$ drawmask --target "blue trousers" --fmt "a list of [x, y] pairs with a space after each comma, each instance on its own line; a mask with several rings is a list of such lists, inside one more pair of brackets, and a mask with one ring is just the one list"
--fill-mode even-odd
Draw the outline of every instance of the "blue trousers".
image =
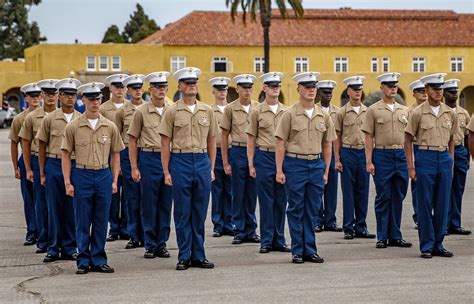
[[225, 174], [222, 161], [221, 149], [217, 147], [216, 156], [215, 167], [214, 169], [215, 179], [212, 183], [211, 189], [212, 197], [212, 220], [215, 232], [224, 233], [232, 233], [232, 211], [231, 206], [232, 200], [231, 177]]
[[139, 242], [143, 242], [143, 230], [141, 221], [140, 192], [140, 184], [133, 181], [129, 156], [128, 148], [126, 148], [120, 152], [120, 158], [122, 175], [123, 189], [125, 199], [127, 208], [127, 229], [130, 239]]
[[139, 169], [141, 173], [141, 180], [140, 184], [141, 196], [141, 220], [143, 225], [145, 249], [151, 251], [165, 248], [170, 234], [170, 229], [172, 202], [172, 187], [168, 186], [164, 184], [164, 177], [161, 159], [161, 153], [147, 152], [140, 151]]
[[463, 145], [459, 145], [455, 147], [454, 160], [454, 168], [451, 191], [450, 206], [448, 214], [448, 228], [461, 228], [461, 215], [462, 201], [465, 187], [468, 168], [469, 163], [468, 158], [468, 151]]
[[322, 203], [315, 221], [315, 226], [320, 226], [331, 227], [337, 225], [336, 214], [337, 204], [338, 182], [338, 172], [335, 168], [335, 164], [334, 153], [332, 155], [330, 166], [328, 173], [328, 179], [327, 183], [324, 188], [324, 195]]
[[[416, 209], [417, 211], [417, 204], [416, 185], [416, 181], [411, 180], [411, 188], [412, 200], [412, 204], [414, 212], [412, 217], [414, 221], [414, 222], [417, 226], [418, 223]], [[415, 145], [414, 143], [413, 148], [415, 154], [418, 148], [418, 145]]]
[[44, 248], [48, 246], [48, 213], [44, 186], [41, 185], [40, 171], [39, 166], [39, 161], [37, 156], [31, 155], [31, 164], [34, 176], [33, 184], [33, 188], [35, 205], [36, 223], [38, 234], [38, 238], [36, 244], [38, 248]]
[[256, 178], [259, 205], [260, 207], [260, 221], [261, 243], [261, 247], [276, 248], [286, 246], [284, 233], [285, 223], [285, 216], [287, 205], [287, 195], [285, 186], [276, 182], [276, 168], [275, 153], [257, 150], [255, 158]]
[[234, 146], [230, 151], [231, 160], [230, 161], [232, 172], [231, 180], [232, 182], [232, 220], [234, 236], [241, 239], [250, 238], [256, 235], [257, 222], [255, 213], [256, 207], [256, 201], [257, 195], [256, 182], [254, 178], [250, 177], [249, 172], [246, 147], [240, 147]]
[[453, 161], [448, 151], [444, 152], [418, 150], [415, 154], [415, 164], [417, 179], [417, 194], [418, 204], [417, 208], [418, 222], [418, 232], [421, 252], [438, 252], [444, 250], [443, 242], [447, 227], [448, 219], [448, 212], [451, 192], [452, 172]]
[[402, 234], [400, 229], [401, 225], [402, 211], [402, 205], [408, 189], [408, 171], [406, 162], [405, 153], [403, 149], [390, 150], [374, 149], [372, 158], [375, 169], [375, 174], [373, 177], [376, 189], [376, 196], [374, 205], [377, 225], [377, 240], [402, 240]]
[[74, 186], [74, 196], [73, 200], [75, 219], [76, 237], [78, 250], [77, 267], [99, 266], [107, 264], [107, 256], [105, 252], [105, 245], [107, 233], [107, 225], [112, 193], [111, 185], [113, 180], [110, 169], [93, 170], [81, 169], [76, 168], [72, 174], [72, 182]]
[[308, 256], [317, 252], [315, 235], [314, 230], [314, 223], [317, 213], [320, 208], [324, 187], [324, 171], [325, 165], [322, 159], [316, 160], [308, 160], [285, 157], [284, 166], [284, 170], [286, 178], [286, 188], [288, 195], [288, 204], [287, 215], [289, 228], [291, 239], [291, 250], [293, 255]]
[[343, 196], [343, 226], [344, 232], [350, 232], [363, 233], [367, 232], [367, 226], [366, 221], [368, 206], [369, 178], [369, 173], [367, 173], [366, 168], [365, 150], [361, 149], [341, 148], [341, 153], [340, 157], [343, 167], [343, 171], [341, 174], [341, 184]]
[[[45, 188], [46, 200], [48, 208], [48, 232], [49, 240], [47, 252], [48, 255], [59, 256], [59, 254], [71, 256], [77, 252], [76, 245], [74, 211], [73, 198], [66, 195], [61, 163], [61, 159], [47, 158], [45, 166], [46, 185]], [[74, 172], [74, 162], [72, 162], [73, 169], [70, 172]]]
[[128, 236], [127, 223], [127, 208], [125, 199], [123, 191], [123, 182], [121, 174], [118, 179], [117, 186], [117, 192], [112, 195], [111, 205], [110, 209], [109, 220], [109, 235], [116, 237], [117, 236]]
[[204, 249], [205, 229], [205, 223], [209, 201], [211, 185], [211, 165], [207, 153], [171, 153], [170, 170], [173, 182], [174, 219], [176, 230], [176, 235], [179, 251], [178, 260], [202, 260], [206, 258]]
[[24, 165], [23, 155], [21, 155], [18, 161], [18, 165], [20, 172], [20, 184], [21, 192], [23, 200], [24, 212], [26, 224], [27, 231], [25, 239], [28, 240], [36, 240], [38, 235], [36, 221], [35, 205], [33, 191], [33, 183], [27, 180], [26, 174], [25, 163]]

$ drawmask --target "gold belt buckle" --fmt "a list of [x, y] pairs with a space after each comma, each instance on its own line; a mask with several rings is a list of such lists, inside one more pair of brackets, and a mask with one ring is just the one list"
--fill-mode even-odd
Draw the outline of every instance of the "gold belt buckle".
[[362, 149], [363, 147], [363, 145], [359, 144], [357, 146], [358, 149]]
[[316, 156], [314, 155], [308, 155], [308, 160], [315, 160], [316, 158]]
[[442, 152], [445, 150], [445, 147], [443, 146], [439, 146], [438, 149], [441, 153]]

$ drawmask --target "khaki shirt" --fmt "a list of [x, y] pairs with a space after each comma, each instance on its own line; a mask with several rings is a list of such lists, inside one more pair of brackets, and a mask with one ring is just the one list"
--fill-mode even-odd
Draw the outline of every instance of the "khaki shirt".
[[223, 117], [220, 126], [221, 128], [229, 131], [232, 139], [232, 142], [237, 143], [247, 143], [247, 134], [244, 132], [247, 128], [249, 123], [248, 118], [251, 112], [259, 103], [251, 100], [250, 106], [249, 113], [246, 112], [243, 107], [239, 100], [239, 98], [228, 105], [225, 109]]
[[404, 145], [405, 128], [408, 122], [409, 114], [409, 108], [395, 102], [393, 112], [389, 107], [382, 99], [368, 108], [362, 128], [363, 131], [373, 136], [375, 146], [391, 146], [395, 145], [400, 146]]
[[464, 140], [465, 136], [469, 134], [469, 130], [467, 129], [468, 123], [469, 125], [470, 117], [468, 111], [462, 107], [458, 105], [457, 104], [455, 113], [457, 116], [459, 129], [458, 133], [454, 135], [454, 139], [455, 145], [464, 144]]
[[204, 103], [196, 100], [196, 105], [193, 114], [181, 98], [180, 99], [174, 104], [168, 107], [168, 109], [164, 115], [158, 130], [159, 134], [164, 135], [170, 138], [172, 142], [172, 149], [192, 150], [193, 149], [207, 149], [207, 144], [209, 139], [216, 136], [217, 132], [217, 125], [212, 108]]
[[[333, 123], [335, 123], [337, 114], [337, 112], [340, 108], [332, 104], [330, 104], [329, 107], [329, 111], [328, 113], [333, 121]], [[316, 105], [322, 108], [321, 102], [320, 102], [316, 104]], [[324, 113], [324, 110], [323, 111]]]
[[467, 127], [467, 130], [474, 133], [474, 114], [471, 118]]
[[275, 131], [278, 124], [280, 122], [284, 112], [288, 108], [283, 104], [278, 102], [278, 107], [276, 113], [272, 112], [267, 102], [263, 102], [255, 107], [251, 112], [249, 118], [249, 124], [246, 130], [246, 134], [252, 135], [256, 137], [256, 145], [260, 147], [269, 148], [275, 148], [276, 142], [275, 135]]
[[[111, 100], [108, 100], [100, 106], [99, 110], [100, 114], [104, 116], [106, 118], [114, 122], [116, 113], [117, 113], [118, 109]], [[125, 106], [125, 105], [128, 101], [124, 99], [123, 101], [124, 103], [122, 107]]]
[[[36, 109], [27, 115], [20, 131], [19, 136], [20, 137], [26, 140], [31, 141], [31, 152], [35, 152], [38, 153], [39, 149], [39, 145], [38, 141], [35, 137], [40, 127], [41, 123], [43, 119], [47, 114], [41, 106], [40, 108]], [[46, 151], [48, 154], [48, 147]]]
[[[409, 110], [410, 115], [419, 105], [420, 107], [419, 103], [418, 105], [416, 101], [411, 105], [410, 104]], [[417, 145], [417, 143], [418, 145], [417, 140], [415, 136], [413, 139], [413, 144]]]
[[458, 121], [455, 113], [446, 105], [441, 102], [438, 117], [433, 113], [429, 103], [426, 102], [418, 107], [411, 113], [405, 132], [417, 138], [419, 145], [436, 146], [448, 147], [450, 136], [453, 136], [459, 132]]
[[[216, 103], [211, 106], [214, 113], [214, 115], [217, 122], [218, 127], [216, 135], [216, 147], [219, 148], [221, 147], [221, 133], [220, 126], [224, 113], [220, 111]], [[231, 145], [232, 139], [230, 135], [230, 133], [228, 139], [228, 144]]]
[[367, 110], [367, 107], [361, 103], [359, 113], [356, 113], [349, 101], [348, 103], [339, 109], [336, 115], [335, 128], [337, 132], [341, 132], [341, 138], [342, 144], [351, 145], [364, 145], [365, 141], [365, 136], [361, 128], [365, 118]]
[[67, 124], [65, 131], [65, 136], [62, 142], [61, 149], [75, 154], [76, 163], [82, 165], [99, 168], [108, 164], [110, 154], [119, 152], [125, 148], [118, 130], [114, 123], [100, 115], [97, 122], [95, 130], [92, 127], [84, 113], [76, 119]]
[[290, 153], [301, 154], [317, 154], [322, 153], [322, 144], [325, 142], [332, 142], [337, 138], [334, 125], [328, 113], [323, 112], [321, 108], [315, 105], [311, 120], [307, 115], [305, 109], [300, 102], [285, 110], [275, 132], [275, 136], [285, 141], [286, 143], [286, 151]]
[[[148, 148], [161, 149], [161, 137], [158, 131], [160, 125], [162, 120], [162, 117], [157, 110], [152, 102], [149, 102], [139, 106], [133, 115], [131, 123], [127, 133], [138, 139], [138, 145], [143, 148]], [[164, 104], [163, 115], [168, 110], [168, 106], [165, 100]]]
[[15, 116], [12, 122], [11, 127], [8, 139], [15, 143], [21, 142], [20, 141], [20, 139], [19, 134], [27, 115], [31, 112], [30, 108], [29, 108]]
[[[64, 113], [61, 108], [59, 108], [46, 116], [43, 120], [40, 126], [39, 130], [36, 135], [36, 139], [44, 142], [47, 144], [47, 148], [50, 154], [61, 155], [61, 147], [62, 141], [64, 137], [64, 131], [68, 123], [65, 117]], [[74, 110], [71, 122], [78, 117], [82, 114], [79, 112]]]
[[129, 127], [131, 123], [132, 117], [135, 111], [136, 111], [136, 107], [129, 101], [127, 101], [121, 108], [117, 110], [115, 117], [114, 122], [118, 129], [122, 137], [123, 143], [124, 141], [125, 146], [128, 146], [129, 140], [128, 134], [127, 134]]

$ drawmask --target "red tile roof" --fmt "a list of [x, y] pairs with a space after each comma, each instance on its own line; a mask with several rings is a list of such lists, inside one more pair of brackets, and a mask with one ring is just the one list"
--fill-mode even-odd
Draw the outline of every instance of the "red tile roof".
[[[306, 9], [304, 19], [282, 19], [275, 10], [270, 31], [271, 46], [421, 46], [474, 46], [474, 14], [458, 14], [452, 11], [428, 10], [362, 10], [344, 9], [328, 10]], [[258, 46], [263, 45], [263, 30], [257, 17], [257, 22], [252, 22], [248, 16], [247, 25], [243, 24], [241, 16], [237, 16], [233, 23], [229, 12], [201, 11], [195, 11], [151, 35], [139, 42], [145, 44], [180, 45], [214, 45], [237, 46]]]

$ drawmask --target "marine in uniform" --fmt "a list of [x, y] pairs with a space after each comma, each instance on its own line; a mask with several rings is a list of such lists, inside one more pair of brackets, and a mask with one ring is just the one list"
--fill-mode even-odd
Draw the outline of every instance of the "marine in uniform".
[[[424, 84], [419, 80], [417, 80], [409, 84], [409, 88], [413, 93], [413, 97], [415, 98], [415, 102], [409, 106], [409, 111], [410, 113], [417, 107], [429, 99], [428, 98], [426, 93]], [[411, 188], [412, 200], [412, 204], [414, 212], [412, 217], [414, 221], [416, 230], [417, 228], [417, 218], [416, 211], [417, 207], [416, 188], [416, 182], [412, 179], [410, 183]], [[413, 138], [413, 146], [415, 152], [418, 146], [417, 143], [416, 138]]]
[[15, 177], [20, 180], [20, 187], [23, 200], [24, 213], [26, 224], [26, 233], [24, 245], [29, 246], [33, 245], [37, 242], [38, 232], [36, 222], [35, 204], [34, 200], [33, 183], [27, 179], [23, 150], [19, 157], [18, 144], [22, 142], [19, 136], [20, 130], [27, 115], [31, 112], [37, 109], [40, 105], [41, 88], [35, 83], [30, 83], [22, 86], [20, 90], [24, 96], [28, 104], [28, 108], [19, 114], [15, 116], [12, 122], [9, 137], [10, 143], [11, 159], [14, 171]]
[[[331, 161], [328, 173], [328, 181], [324, 189], [324, 194], [322, 203], [315, 220], [315, 232], [330, 231], [337, 232], [341, 232], [343, 231], [341, 227], [337, 225], [336, 213], [337, 205], [338, 180], [339, 174], [335, 168], [334, 155], [334, 147], [333, 145]], [[329, 114], [334, 124], [336, 118], [336, 114], [339, 108], [331, 103], [333, 91], [337, 84], [334, 80], [322, 80], [317, 83], [318, 92], [317, 93], [320, 100], [318, 104], [324, 112]]]
[[[232, 221], [234, 236], [232, 244], [240, 244], [244, 242], [260, 243], [260, 239], [256, 232], [257, 224], [255, 212], [257, 195], [256, 182], [254, 178], [250, 176], [247, 155], [247, 135], [245, 131], [248, 126], [248, 118], [250, 113], [259, 103], [251, 100], [254, 82], [257, 77], [247, 74], [242, 74], [234, 77], [233, 79], [237, 86], [238, 99], [230, 103], [225, 109], [223, 117], [220, 126], [222, 131], [221, 138], [221, 150], [224, 169], [227, 175], [231, 175], [232, 185]], [[229, 133], [232, 141], [232, 149], [228, 153], [228, 143]]]
[[144, 79], [150, 83], [149, 91], [152, 97], [151, 101], [138, 107], [133, 116], [128, 130], [129, 140], [129, 155], [133, 181], [140, 184], [140, 197], [141, 221], [143, 225], [145, 250], [144, 257], [149, 258], [159, 257], [164, 258], [169, 258], [170, 254], [166, 248], [166, 242], [169, 240], [172, 202], [172, 188], [164, 183], [164, 174], [161, 159], [161, 138], [158, 132], [163, 116], [168, 108], [165, 98], [168, 88], [168, 71], [151, 73]]
[[452, 234], [467, 235], [472, 234], [470, 230], [464, 229], [461, 225], [461, 213], [463, 196], [466, 184], [467, 172], [469, 168], [470, 160], [470, 156], [468, 150], [468, 139], [469, 131], [467, 128], [470, 118], [469, 112], [457, 104], [459, 84], [460, 80], [456, 79], [445, 80], [443, 93], [446, 105], [452, 109], [456, 115], [458, 120], [459, 132], [454, 135], [454, 163], [452, 184], [451, 191], [450, 205], [448, 213], [448, 222], [447, 230], [448, 234]]
[[330, 115], [314, 104], [317, 90], [316, 86], [319, 73], [314, 72], [296, 74], [293, 78], [298, 83], [299, 102], [284, 112], [275, 132], [276, 140], [276, 181], [281, 184], [285, 184], [288, 195], [288, 205], [287, 214], [291, 240], [292, 262], [300, 264], [306, 261], [314, 263], [323, 263], [324, 259], [318, 255], [314, 230], [314, 220], [320, 208], [324, 187], [327, 182], [328, 174], [331, 158], [332, 141], [336, 140], [336, 132]]
[[398, 90], [399, 73], [392, 72], [380, 75], [376, 78], [381, 84], [382, 99], [369, 107], [361, 130], [365, 133], [365, 147], [367, 172], [372, 176], [376, 187], [375, 210], [377, 229], [377, 239], [376, 248], [387, 248], [387, 246], [406, 247], [411, 247], [412, 243], [405, 241], [402, 237], [401, 229], [402, 205], [408, 189], [408, 173], [404, 148], [404, 131], [408, 121], [409, 113], [408, 107], [398, 104], [395, 100]]
[[[39, 149], [39, 141], [35, 137], [40, 127], [42, 120], [47, 114], [51, 113], [56, 109], [58, 102], [58, 94], [45, 88], [41, 93], [42, 98], [44, 105], [29, 113], [26, 117], [19, 134], [22, 139], [22, 146], [26, 171], [27, 179], [33, 182], [34, 199], [35, 203], [36, 224], [38, 232], [37, 247], [36, 253], [46, 253], [48, 245], [48, 213], [44, 187], [41, 182], [40, 168], [38, 155]], [[58, 81], [54, 79], [51, 81]]]
[[[117, 191], [117, 181], [120, 169], [120, 158], [119, 153], [124, 147], [120, 134], [115, 124], [98, 113], [102, 96], [101, 90], [105, 85], [101, 83], [88, 83], [79, 87], [78, 91], [82, 96], [86, 109], [84, 114], [67, 124], [61, 148], [62, 152], [62, 168], [67, 196], [72, 196], [73, 200], [76, 230], [76, 237], [78, 249], [76, 274], [84, 274], [90, 271], [106, 273], [111, 273], [115, 270], [107, 264], [107, 256], [105, 250], [109, 212], [112, 193]], [[74, 153], [75, 159], [75, 164], [70, 161]], [[109, 158], [111, 168], [109, 168]], [[72, 171], [72, 166], [76, 167]]]
[[216, 149], [215, 140], [217, 129], [217, 124], [211, 107], [197, 100], [196, 96], [198, 92], [197, 82], [201, 72], [198, 68], [188, 67], [174, 72], [174, 78], [178, 83], [178, 87], [183, 97], [167, 109], [158, 130], [161, 135], [161, 153], [165, 182], [169, 186], [173, 186], [174, 214], [174, 219], [179, 252], [176, 270], [185, 270], [190, 267], [207, 268], [214, 268], [214, 264], [206, 259], [204, 246], [205, 230], [205, 224], [211, 187], [211, 183], [214, 178], [214, 166]]
[[[421, 256], [423, 258], [429, 258], [433, 256], [452, 257], [453, 253], [444, 248], [443, 242], [447, 227], [448, 217], [448, 210], [450, 201], [454, 152], [454, 137], [459, 131], [457, 116], [447, 105], [442, 102], [443, 96], [444, 73], [439, 73], [426, 76], [420, 79], [425, 85], [428, 101], [419, 106], [411, 113], [405, 132], [405, 150], [410, 178], [416, 181], [418, 228]], [[413, 137], [417, 137], [418, 148], [413, 157]]]
[[[126, 218], [127, 210], [126, 203], [122, 189], [122, 175], [119, 175], [117, 187], [117, 192], [112, 195], [112, 199], [109, 217], [109, 229], [107, 241], [114, 241], [118, 239], [129, 240], [127, 228], [127, 216]], [[127, 101], [125, 97], [125, 88], [122, 81], [130, 75], [124, 74], [114, 74], [107, 77], [106, 79], [110, 92], [110, 99], [101, 105], [99, 110], [101, 115], [114, 122], [116, 113]]]
[[284, 185], [276, 182], [275, 141], [276, 143], [275, 134], [276, 127], [280, 121], [287, 107], [278, 100], [281, 88], [281, 81], [283, 74], [279, 72], [272, 72], [261, 75], [260, 79], [263, 83], [263, 90], [265, 94], [265, 100], [254, 108], [250, 113], [249, 120], [249, 124], [246, 131], [248, 137], [247, 142], [247, 153], [249, 172], [250, 176], [256, 179], [259, 205], [261, 242], [260, 253], [267, 253], [271, 251], [290, 252], [290, 250], [287, 246], [284, 234], [285, 222], [285, 215], [287, 207], [287, 194]]
[[61, 107], [46, 116], [42, 121], [35, 138], [39, 140], [39, 161], [41, 182], [45, 189], [45, 194], [48, 212], [48, 245], [47, 254], [42, 262], [52, 262], [59, 259], [66, 260], [75, 260], [77, 256], [77, 249], [75, 231], [74, 210], [72, 197], [66, 195], [66, 191], [62, 172], [61, 163], [62, 154], [61, 150], [61, 146], [64, 135], [64, 131], [68, 123], [80, 116], [80, 113], [74, 110], [74, 104], [76, 100], [77, 89], [81, 84], [79, 80], [71, 78], [67, 78], [59, 81], [49, 80], [42, 81], [38, 83], [42, 90], [57, 94], [58, 89]]
[[129, 137], [127, 133], [134, 113], [137, 107], [144, 103], [142, 98], [143, 90], [143, 83], [145, 76], [140, 74], [134, 74], [124, 79], [123, 84], [127, 89], [128, 94], [132, 99], [126, 103], [117, 111], [114, 121], [121, 135], [126, 148], [120, 154], [121, 171], [122, 175], [124, 198], [125, 196], [127, 211], [127, 229], [130, 239], [125, 248], [131, 249], [143, 246], [143, 230], [141, 221], [140, 194], [140, 183], [135, 182], [132, 177], [132, 171], [129, 156], [128, 146], [129, 144]]
[[[231, 206], [232, 200], [231, 177], [225, 173], [222, 160], [221, 143], [220, 128], [218, 128], [218, 132], [216, 136], [216, 158], [214, 171], [215, 179], [212, 183], [211, 190], [212, 196], [212, 211], [211, 216], [214, 227], [213, 230], [213, 237], [219, 237], [223, 235], [233, 236], [232, 217], [232, 210]], [[209, 82], [212, 86], [212, 94], [214, 95], [215, 101], [212, 107], [218, 125], [220, 125], [227, 102], [228, 86], [231, 80], [230, 78], [224, 77], [216, 77], [209, 80]], [[230, 148], [231, 140], [229, 137], [228, 146]]]
[[336, 115], [335, 127], [337, 132], [338, 137], [334, 144], [335, 165], [337, 170], [341, 173], [341, 182], [343, 201], [343, 221], [344, 239], [365, 238], [375, 238], [375, 235], [368, 232], [366, 221], [368, 205], [369, 179], [369, 175], [366, 170], [366, 165], [364, 141], [364, 134], [361, 129], [363, 123], [366, 115], [367, 107], [361, 103], [364, 76], [353, 76], [342, 80], [347, 86], [347, 93], [349, 97], [348, 103], [339, 109]]

